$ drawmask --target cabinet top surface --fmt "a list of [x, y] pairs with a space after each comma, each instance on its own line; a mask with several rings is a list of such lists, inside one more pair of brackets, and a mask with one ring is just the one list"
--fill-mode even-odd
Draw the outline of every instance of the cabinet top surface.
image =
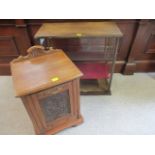
[[80, 71], [64, 53], [64, 52], [60, 50], [56, 50], [56, 51], [51, 53], [40, 56], [35, 57], [27, 60], [25, 60], [18, 62], [11, 62], [11, 69], [16, 96], [22, 96], [34, 93], [45, 89], [50, 88], [55, 86], [82, 76], [82, 74]]
[[97, 37], [110, 36], [121, 37], [122, 35], [122, 34], [116, 23], [112, 22], [74, 22], [70, 23], [44, 23], [40, 28], [35, 35], [35, 38], [46, 37], [62, 37], [66, 38], [73, 37]]

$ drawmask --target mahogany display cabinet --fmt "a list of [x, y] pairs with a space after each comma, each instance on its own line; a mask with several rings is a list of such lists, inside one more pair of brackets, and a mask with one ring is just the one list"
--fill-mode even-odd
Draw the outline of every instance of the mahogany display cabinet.
[[112, 22], [72, 22], [68, 23], [44, 23], [37, 32], [34, 37], [36, 41], [36, 44], [44, 45], [47, 48], [51, 47], [63, 49], [63, 50], [84, 74], [80, 81], [80, 86], [81, 94], [111, 94], [111, 86], [116, 59], [119, 46], [119, 42], [122, 36], [122, 34], [116, 23]]
[[28, 113], [33, 123], [36, 134], [53, 134], [66, 128], [77, 125], [83, 122], [83, 119], [80, 113], [79, 86], [79, 80], [82, 75], [81, 71], [75, 66], [62, 50], [53, 49], [45, 50], [43, 46], [34, 46], [28, 49], [28, 56], [21, 56], [11, 62], [11, 69], [13, 80], [16, 96], [21, 98]]

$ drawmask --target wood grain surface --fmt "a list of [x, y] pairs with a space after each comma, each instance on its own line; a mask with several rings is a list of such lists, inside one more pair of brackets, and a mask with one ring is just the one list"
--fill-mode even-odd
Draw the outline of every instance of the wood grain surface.
[[[59, 84], [61, 84], [74, 79], [82, 76], [82, 74], [80, 71], [65, 54], [62, 50], [52, 50], [52, 52], [51, 53], [39, 56], [29, 59], [24, 60], [19, 62], [11, 62], [11, 70], [13, 78], [14, 87], [15, 87], [16, 96], [22, 96], [34, 93], [39, 91], [42, 90], [53, 87]], [[57, 80], [52, 80], [55, 79]]]
[[116, 23], [112, 22], [77, 22], [75, 23], [55, 23], [49, 24], [51, 23], [46, 23], [41, 26], [39, 30], [35, 35], [35, 38], [46, 37], [58, 37], [56, 38], [62, 37], [66, 38], [71, 37], [79, 37], [104, 36], [122, 36], [122, 34], [118, 27], [117, 27]]

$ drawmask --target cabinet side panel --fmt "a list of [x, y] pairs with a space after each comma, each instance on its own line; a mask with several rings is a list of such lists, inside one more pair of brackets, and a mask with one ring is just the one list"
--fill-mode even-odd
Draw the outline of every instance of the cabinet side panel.
[[25, 97], [21, 97], [21, 99], [28, 113], [34, 127], [35, 131], [36, 134], [40, 134], [40, 126], [37, 122], [35, 118], [33, 108], [32, 110], [30, 103], [31, 105], [30, 101], [29, 96], [23, 96]]
[[78, 118], [80, 117], [80, 94], [79, 83], [79, 79], [75, 79], [74, 81], [73, 79], [73, 87], [74, 101], [75, 112]]

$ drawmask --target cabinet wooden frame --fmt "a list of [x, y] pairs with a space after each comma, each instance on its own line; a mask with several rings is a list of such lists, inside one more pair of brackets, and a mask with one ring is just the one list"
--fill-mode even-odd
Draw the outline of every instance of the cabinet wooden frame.
[[[77, 125], [83, 122], [83, 119], [80, 113], [80, 105], [79, 94], [80, 96], [79, 87], [79, 80], [82, 75], [80, 71], [65, 54], [62, 50], [51, 49], [47, 50], [42, 46], [32, 46], [27, 50], [28, 54], [27, 56], [21, 56], [11, 62], [11, 66], [14, 86], [16, 92], [16, 96], [21, 98], [28, 113], [32, 121], [36, 134], [54, 134], [66, 128]], [[36, 74], [36, 77], [32, 76]]]
[[[67, 128], [73, 126], [75, 126], [83, 122], [83, 119], [79, 111], [80, 107], [79, 100], [79, 96], [78, 98], [77, 93], [79, 93], [79, 79], [75, 79], [75, 80], [66, 83], [59, 86], [54, 87], [47, 90], [44, 90], [35, 94], [33, 94], [21, 97], [21, 98], [28, 113], [33, 123], [33, 124], [36, 134], [45, 134], [43, 133], [50, 134], [54, 134], [58, 132], [64, 128], [64, 127]], [[47, 91], [51, 90], [50, 91], [52, 92], [47, 95], [44, 96], [50, 96], [50, 95], [59, 93], [67, 90], [69, 93], [70, 103], [71, 109], [71, 113], [68, 115], [61, 117], [50, 123], [46, 123], [44, 115], [39, 103], [39, 98], [43, 98], [38, 95], [42, 93], [46, 94]]]

